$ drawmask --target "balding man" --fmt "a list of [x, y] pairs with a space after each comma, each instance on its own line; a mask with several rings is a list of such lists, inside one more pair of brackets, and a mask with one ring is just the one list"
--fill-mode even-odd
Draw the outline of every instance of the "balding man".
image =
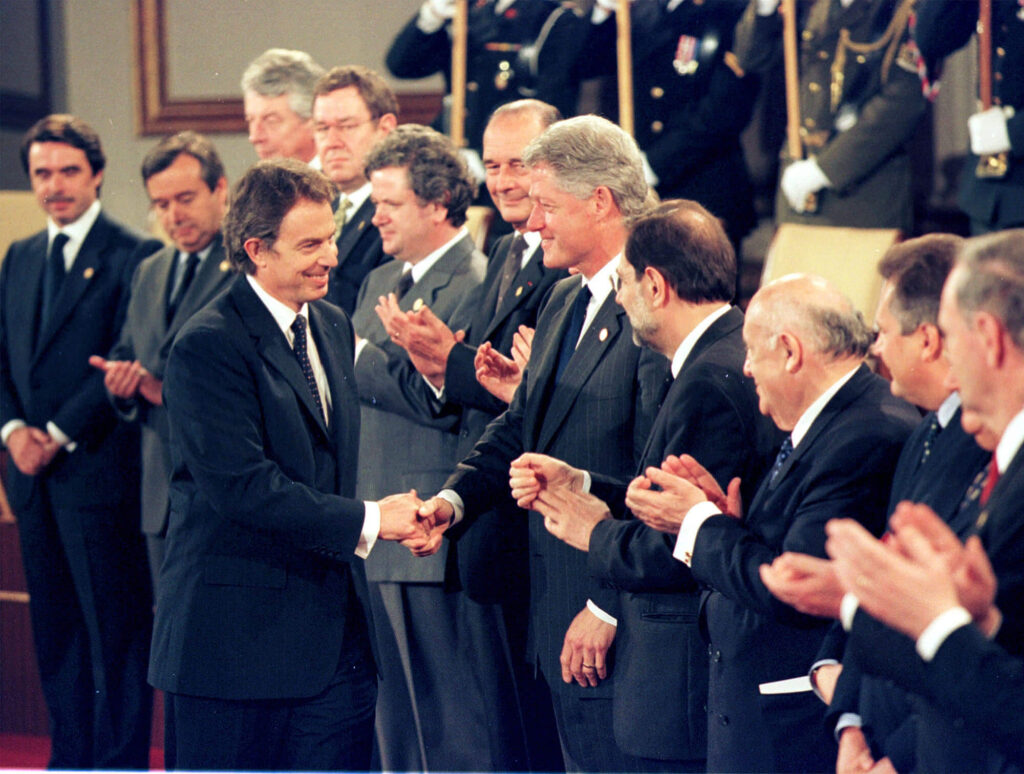
[[679, 534], [674, 553], [711, 592], [702, 610], [711, 649], [708, 769], [714, 771], [823, 771], [833, 767], [837, 748], [821, 722], [823, 709], [805, 676], [828, 626], [825, 621], [802, 614], [775, 599], [759, 577], [758, 567], [787, 550], [824, 557], [825, 521], [838, 515], [856, 519], [877, 533], [883, 525], [893, 467], [904, 443], [919, 417], [911, 406], [892, 396], [885, 381], [869, 372], [863, 362], [872, 338], [861, 317], [845, 297], [821, 278], [792, 274], [761, 289], [750, 302], [743, 330], [747, 353], [744, 371], [755, 380], [761, 412], [790, 434], [743, 515], [737, 487], [730, 485], [728, 497], [691, 458], [669, 467], [686, 478], [653, 467], [631, 484], [625, 503], [652, 527]]
[[272, 47], [248, 64], [241, 80], [245, 118], [250, 140], [260, 159], [291, 158], [308, 163], [319, 170], [320, 164], [313, 132], [312, 111], [314, 86], [325, 70], [306, 52]]
[[[582, 277], [569, 277], [556, 284], [540, 314], [528, 368], [508, 410], [491, 423], [471, 454], [461, 463], [441, 494], [424, 506], [424, 516], [432, 515], [446, 528], [458, 512], [458, 534], [484, 512], [508, 500], [508, 472], [511, 461], [526, 451], [543, 452], [576, 466], [622, 478], [630, 474], [645, 440], [665, 376], [663, 357], [647, 361], [634, 342], [625, 310], [615, 304], [611, 279], [627, 237], [626, 219], [644, 212], [647, 193], [639, 151], [633, 139], [605, 119], [587, 116], [556, 123], [527, 146], [523, 159], [531, 169], [530, 195], [534, 205], [527, 227], [541, 233], [545, 267], [574, 270]], [[637, 770], [637, 760], [616, 748], [612, 732], [612, 673], [605, 658], [615, 636], [616, 591], [600, 588], [589, 577], [585, 554], [546, 533], [540, 513], [530, 512], [530, 638], [528, 654], [549, 685], [566, 767], [572, 770], [601, 771]]]

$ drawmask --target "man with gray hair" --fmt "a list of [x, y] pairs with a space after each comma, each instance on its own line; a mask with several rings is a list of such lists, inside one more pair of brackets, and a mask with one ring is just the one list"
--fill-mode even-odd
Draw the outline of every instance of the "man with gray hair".
[[783, 442], [773, 467], [763, 478], [744, 515], [736, 479], [729, 484], [727, 496], [693, 457], [669, 458], [659, 468], [651, 467], [630, 485], [625, 504], [651, 527], [678, 534], [674, 556], [689, 567], [695, 579], [712, 590], [700, 612], [710, 645], [708, 771], [826, 771], [835, 765], [836, 745], [822, 723], [825, 707], [813, 693], [807, 674], [829, 626], [827, 620], [803, 614], [772, 596], [758, 571], [786, 550], [825, 557], [825, 521], [837, 517], [853, 518], [878, 534], [883, 528], [893, 469], [903, 444], [920, 417], [911, 406], [891, 394], [887, 383], [863, 365], [872, 338], [861, 316], [841, 293], [821, 278], [790, 274], [762, 288], [750, 302], [742, 331], [747, 350], [744, 372], [755, 380], [760, 410], [791, 435]]
[[[454, 524], [451, 536], [457, 539], [484, 512], [510, 499], [507, 481], [510, 462], [526, 451], [542, 452], [581, 468], [625, 479], [634, 468], [664, 386], [667, 369], [663, 357], [643, 354], [634, 341], [627, 313], [615, 303], [612, 276], [627, 239], [627, 219], [644, 211], [648, 190], [637, 145], [626, 133], [604, 118], [583, 116], [554, 124], [528, 145], [522, 159], [530, 167], [533, 208], [526, 227], [540, 233], [546, 267], [579, 273], [556, 284], [538, 319], [529, 365], [507, 411], [491, 423], [471, 453], [448, 480], [444, 491], [424, 505], [420, 515], [436, 522], [430, 541], [414, 550], [426, 554], [438, 549], [443, 531]], [[549, 684], [567, 771], [637, 771], [636, 760], [617, 749], [612, 732], [613, 676], [608, 652], [615, 636], [618, 593], [590, 581], [586, 554], [561, 542], [545, 531], [541, 514], [529, 513], [531, 638], [527, 654]]]
[[245, 118], [250, 140], [260, 159], [291, 158], [308, 163], [315, 168], [320, 168], [313, 130], [312, 111], [314, 87], [319, 78], [324, 74], [324, 69], [306, 52], [272, 47], [252, 61], [244, 71], [241, 81]]

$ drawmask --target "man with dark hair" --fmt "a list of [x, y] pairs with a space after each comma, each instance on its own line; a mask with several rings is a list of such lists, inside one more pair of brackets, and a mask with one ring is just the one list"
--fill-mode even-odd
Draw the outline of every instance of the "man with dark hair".
[[12, 244], [0, 270], [0, 436], [14, 464], [8, 468], [8, 497], [17, 519], [29, 593], [34, 643], [50, 721], [52, 768], [148, 768], [151, 693], [144, 680], [151, 626], [151, 594], [138, 513], [138, 430], [120, 423], [105, 393], [102, 375], [88, 366], [89, 355], [108, 352], [117, 340], [128, 302], [131, 278], [140, 260], [160, 247], [156, 240], [144, 240], [102, 213], [99, 198], [105, 160], [99, 137], [89, 125], [71, 115], [51, 115], [36, 123], [24, 137], [21, 158], [39, 204], [48, 216], [47, 230]]
[[[616, 690], [613, 702], [615, 741], [622, 750], [637, 757], [645, 771], [704, 771], [707, 745], [706, 716], [708, 665], [698, 623], [701, 590], [688, 570], [672, 558], [672, 540], [633, 517], [623, 505], [627, 480], [587, 473], [542, 455], [526, 454], [512, 464], [512, 495], [543, 515], [548, 532], [587, 554], [589, 574], [619, 589], [619, 646], [616, 656]], [[732, 246], [718, 219], [695, 201], [668, 201], [634, 223], [617, 271], [617, 300], [629, 317], [636, 340], [670, 359], [673, 379], [662, 402], [637, 470], [638, 476], [670, 455], [688, 454], [704, 459], [721, 487], [738, 475], [751, 491], [780, 440], [770, 420], [760, 414], [753, 382], [743, 374], [742, 312], [729, 304], [735, 282], [736, 262]]]
[[260, 159], [291, 158], [308, 163], [316, 169], [319, 165], [311, 118], [314, 86], [325, 70], [306, 52], [271, 47], [248, 65], [241, 79], [245, 118], [248, 129], [248, 137]]
[[[614, 303], [611, 278], [627, 238], [627, 219], [644, 213], [648, 194], [639, 150], [630, 136], [604, 118], [584, 116], [555, 123], [526, 147], [522, 160], [530, 169], [532, 210], [526, 227], [540, 232], [546, 268], [578, 271], [555, 285], [539, 315], [529, 364], [507, 410], [495, 419], [449, 478], [445, 489], [425, 504], [421, 513], [437, 522], [429, 542], [415, 549], [424, 554], [439, 549], [444, 531], [454, 524], [453, 538], [473, 529], [479, 515], [508, 500], [509, 463], [525, 451], [541, 452], [586, 469], [624, 478], [630, 474], [646, 439], [665, 378], [664, 359], [649, 358], [634, 343], [626, 312]], [[618, 748], [613, 740], [612, 703], [614, 676], [609, 653], [615, 638], [618, 594], [590, 579], [585, 554], [546, 533], [540, 513], [529, 513], [531, 636], [527, 654], [549, 686], [566, 768], [574, 770], [623, 771], [636, 769], [637, 762]]]
[[[467, 325], [466, 301], [485, 276], [486, 259], [476, 248], [464, 225], [475, 187], [458, 153], [447, 138], [423, 126], [407, 124], [395, 129], [368, 153], [365, 169], [372, 185], [373, 222], [381, 234], [384, 252], [395, 259], [371, 271], [363, 284], [352, 321], [361, 340], [354, 371], [363, 405], [358, 490], [362, 497], [378, 497], [399, 488], [431, 491], [439, 486], [456, 459], [458, 413], [446, 408], [413, 368], [404, 350], [392, 342], [374, 308], [392, 293], [392, 303], [403, 312], [428, 307], [442, 322], [456, 328]], [[420, 562], [399, 545], [383, 546], [366, 563], [383, 672], [377, 724], [381, 762], [386, 770], [495, 770], [509, 761], [489, 720], [512, 694], [497, 610], [473, 605], [461, 592], [447, 590], [446, 555]]]
[[787, 550], [824, 558], [825, 521], [836, 516], [855, 518], [877, 533], [882, 529], [893, 467], [904, 442], [919, 418], [916, 410], [890, 394], [887, 384], [862, 365], [872, 337], [850, 302], [822, 278], [792, 274], [763, 287], [749, 305], [742, 332], [747, 350], [744, 371], [755, 380], [761, 411], [791, 436], [784, 440], [773, 467], [760, 482], [745, 514], [737, 480], [725, 490], [691, 457], [670, 458], [630, 484], [625, 503], [650, 526], [678, 535], [674, 554], [710, 592], [701, 610], [702, 626], [710, 643], [708, 771], [826, 771], [834, 765], [836, 749], [822, 722], [824, 710], [806, 676], [828, 627], [827, 621], [802, 614], [774, 598], [760, 576], [759, 568]]
[[381, 246], [380, 234], [372, 223], [374, 208], [370, 198], [370, 185], [364, 169], [366, 157], [371, 148], [397, 126], [398, 102], [390, 87], [377, 73], [362, 66], [336, 66], [319, 79], [314, 89], [313, 108], [313, 126], [319, 160], [324, 173], [337, 187], [339, 194], [333, 205], [337, 227], [338, 265], [332, 272], [327, 298], [352, 315], [361, 284], [368, 273], [388, 259]]
[[236, 184], [224, 226], [226, 250], [238, 276], [225, 292], [188, 320], [177, 336], [168, 359], [163, 390], [170, 425], [173, 472], [165, 561], [162, 565], [149, 678], [167, 695], [167, 713], [173, 718], [175, 766], [183, 769], [366, 770], [370, 764], [376, 683], [361, 561], [381, 540], [404, 539], [423, 531], [416, 522], [414, 497], [406, 493], [377, 503], [354, 499], [359, 418], [352, 369], [354, 336], [347, 316], [323, 301], [334, 260], [333, 187], [321, 174], [292, 159], [257, 163]]
[[141, 485], [142, 529], [146, 536], [151, 572], [155, 586], [164, 552], [171, 468], [167, 417], [161, 401], [162, 380], [172, 342], [186, 320], [219, 292], [231, 278], [219, 228], [226, 212], [227, 184], [221, 159], [209, 139], [188, 130], [161, 140], [144, 158], [141, 171], [154, 214], [173, 243], [146, 259], [134, 273], [131, 297], [119, 340], [106, 360], [95, 354], [90, 362], [105, 372], [104, 383], [122, 419], [140, 424], [142, 447], [142, 478]]

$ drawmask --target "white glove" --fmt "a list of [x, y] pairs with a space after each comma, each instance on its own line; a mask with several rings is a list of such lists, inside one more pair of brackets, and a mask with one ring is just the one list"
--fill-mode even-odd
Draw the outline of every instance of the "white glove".
[[[616, 15], [618, 4], [617, 0], [595, 0], [591, 15], [591, 23], [595, 25], [601, 24], [611, 16]], [[636, 0], [630, 0], [631, 5]]]
[[486, 179], [486, 171], [479, 153], [475, 150], [470, 148], [460, 148], [459, 153], [466, 165], [470, 174], [478, 184], [483, 184]]
[[642, 159], [644, 178], [649, 187], [654, 188], [658, 185], [660, 181], [650, 164], [647, 156], [645, 152], [641, 151], [640, 154]]
[[831, 185], [830, 181], [821, 169], [815, 159], [811, 158], [794, 162], [784, 170], [780, 183], [781, 189], [792, 209], [798, 213], [804, 213], [806, 200], [809, 195]]
[[1007, 119], [1012, 113], [1012, 108], [1003, 108], [997, 106], [973, 115], [968, 118], [968, 126], [972, 153], [978, 156], [994, 154], [1009, 151], [1011, 147], [1007, 126]]
[[456, 4], [456, 0], [425, 0], [420, 9], [416, 27], [425, 34], [433, 34], [442, 28], [446, 22], [454, 17]]
[[770, 16], [776, 13], [781, 0], [755, 0], [755, 13], [759, 16]]

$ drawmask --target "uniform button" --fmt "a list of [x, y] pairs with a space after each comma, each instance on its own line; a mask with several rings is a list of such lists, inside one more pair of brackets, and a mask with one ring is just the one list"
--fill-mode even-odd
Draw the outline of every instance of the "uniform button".
[[656, 133], [660, 133], [663, 131], [664, 125], [661, 121], [654, 121], [651, 125], [652, 132]]
[[996, 72], [994, 77], [996, 81], [1000, 81], [1003, 80], [1003, 76], [1001, 72]]
[[817, 93], [821, 91], [821, 85], [816, 82], [808, 82], [808, 90], [813, 93]]
[[856, 60], [859, 64], [864, 64], [866, 61], [866, 57], [863, 55], [857, 55]]
[[824, 60], [828, 60], [830, 56], [829, 52], [825, 50], [819, 50], [817, 54], [819, 59]]
[[805, 118], [804, 124], [809, 128], [813, 128], [817, 125], [816, 124], [815, 120], [811, 118]]
[[465, 88], [469, 91], [474, 91], [474, 92], [478, 90], [478, 84], [475, 82], [468, 82]]
[[651, 96], [656, 99], [661, 99], [664, 95], [664, 89], [658, 86], [654, 86], [650, 91]]
[[1006, 56], [1005, 55], [1005, 49], [1002, 47], [998, 47], [997, 46], [996, 51], [997, 56], [1002, 57]]
[[802, 33], [802, 40], [808, 41], [812, 39], [813, 33], [809, 30], [804, 30]]

